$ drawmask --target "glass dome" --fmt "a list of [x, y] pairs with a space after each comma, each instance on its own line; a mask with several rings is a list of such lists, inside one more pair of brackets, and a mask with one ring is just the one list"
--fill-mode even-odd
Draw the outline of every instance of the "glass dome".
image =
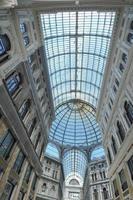
[[84, 102], [80, 100], [72, 100], [58, 107], [56, 111], [56, 116], [55, 120], [52, 125], [52, 127], [50, 133], [50, 139], [55, 141], [62, 145], [78, 146], [82, 146], [87, 147], [93, 144], [96, 144], [101, 142], [101, 135], [98, 123], [96, 122], [95, 111], [93, 107]]

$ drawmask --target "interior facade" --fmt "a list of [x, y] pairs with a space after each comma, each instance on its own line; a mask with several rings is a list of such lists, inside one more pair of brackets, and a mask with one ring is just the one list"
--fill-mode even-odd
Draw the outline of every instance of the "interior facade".
[[109, 1], [101, 0], [4, 0], [0, 2], [0, 200], [133, 200], [133, 95], [133, 0], [113, 0]]

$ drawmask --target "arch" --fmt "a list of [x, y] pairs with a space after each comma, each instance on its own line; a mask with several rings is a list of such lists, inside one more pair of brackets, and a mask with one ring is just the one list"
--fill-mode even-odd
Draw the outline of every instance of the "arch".
[[47, 184], [44, 182], [41, 187], [42, 188], [42, 192], [45, 192], [47, 188]]
[[104, 186], [103, 191], [103, 196], [104, 200], [108, 199], [108, 192]]
[[[84, 178], [86, 170], [87, 164], [87, 158], [86, 154], [81, 151], [77, 149], [72, 148], [74, 149], [69, 150], [64, 153], [62, 163], [63, 161], [63, 165], [64, 173], [67, 181], [68, 178], [69, 181], [74, 177], [80, 177], [81, 182]], [[71, 176], [71, 179], [70, 178]]]
[[49, 144], [48, 142], [45, 152], [45, 154], [51, 157], [58, 159], [60, 159], [60, 153], [56, 145], [50, 142]]
[[79, 183], [77, 179], [71, 179], [69, 183], [71, 185], [79, 185]]
[[97, 189], [94, 189], [93, 194], [94, 200], [98, 200], [98, 193]]

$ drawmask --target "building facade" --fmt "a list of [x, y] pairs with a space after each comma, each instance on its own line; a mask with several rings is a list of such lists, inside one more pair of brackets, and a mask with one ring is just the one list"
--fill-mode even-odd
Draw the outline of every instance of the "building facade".
[[63, 195], [63, 191], [64, 177], [62, 165], [59, 161], [53, 158], [53, 159], [49, 157], [45, 156], [45, 157], [43, 156], [42, 164], [43, 166], [43, 173], [39, 181], [39, 184], [37, 194], [37, 200], [62, 200]]
[[101, 126], [103, 133], [103, 143], [105, 150], [108, 163], [108, 176], [112, 183], [113, 193], [113, 199], [122, 200], [126, 200], [133, 199], [133, 134], [132, 130], [133, 116], [133, 78], [132, 79], [133, 71], [133, 61], [132, 57], [133, 53], [133, 8], [127, 8], [122, 11], [121, 17], [121, 21], [118, 28], [118, 33], [115, 39], [114, 44], [110, 58], [106, 68], [105, 75], [101, 92], [101, 97], [99, 101], [99, 106], [97, 114], [97, 118]]
[[41, 159], [41, 155], [46, 146], [49, 129], [53, 118], [53, 112], [52, 99], [50, 95], [49, 88], [50, 86], [45, 63], [44, 58], [42, 58], [42, 49], [38, 33], [36, 18], [31, 10], [11, 10], [5, 9], [0, 11], [0, 199], [3, 200], [7, 199], [16, 200], [24, 200], [35, 199], [38, 181], [38, 177], [42, 174]]
[[83, 200], [83, 184], [81, 180], [81, 177], [77, 174], [72, 175], [74, 174], [70, 175], [66, 178], [64, 185], [63, 200]]
[[90, 194], [89, 192], [90, 198], [90, 199], [95, 200], [109, 200], [113, 199], [112, 196], [111, 186], [107, 177], [107, 165], [105, 159], [101, 159], [93, 161], [89, 164], [89, 177], [90, 181], [89, 188]]

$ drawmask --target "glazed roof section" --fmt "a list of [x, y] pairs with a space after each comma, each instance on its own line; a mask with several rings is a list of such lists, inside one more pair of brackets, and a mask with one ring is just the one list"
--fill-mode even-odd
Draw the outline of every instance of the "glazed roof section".
[[115, 11], [90, 11], [70, 10], [64, 11], [52, 12], [41, 14], [41, 22], [48, 65], [51, 82], [54, 104], [55, 108], [56, 108], [63, 103], [72, 99], [79, 99], [85, 101], [91, 105], [96, 109], [98, 100], [103, 76], [104, 70], [106, 64], [113, 27], [115, 16]]

